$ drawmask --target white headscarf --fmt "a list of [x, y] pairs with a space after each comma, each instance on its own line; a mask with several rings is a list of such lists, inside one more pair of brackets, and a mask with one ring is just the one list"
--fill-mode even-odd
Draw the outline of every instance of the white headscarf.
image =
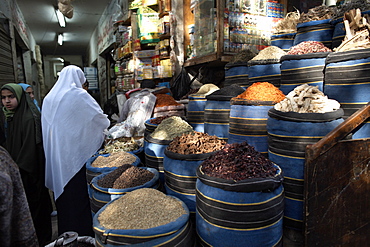
[[60, 76], [56, 83], [44, 99], [43, 103], [42, 120], [42, 125], [43, 141], [46, 159], [46, 186], [53, 191], [55, 200], [62, 194], [65, 186], [76, 173], [82, 168], [85, 163], [101, 146], [104, 140], [104, 136], [103, 131], [109, 127], [110, 122], [98, 104], [94, 99], [82, 86], [86, 79], [82, 70], [78, 66], [71, 65], [62, 69]]

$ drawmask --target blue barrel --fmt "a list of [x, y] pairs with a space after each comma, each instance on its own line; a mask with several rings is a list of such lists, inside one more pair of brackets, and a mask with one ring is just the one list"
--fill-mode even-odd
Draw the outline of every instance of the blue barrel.
[[98, 185], [98, 181], [110, 173], [105, 173], [98, 176], [93, 179], [91, 183], [91, 211], [96, 214], [102, 207], [111, 201], [129, 192], [142, 188], [152, 188], [157, 189], [159, 186], [159, 174], [157, 170], [152, 168], [141, 167], [141, 169], [145, 169], [153, 173], [154, 177], [149, 181], [139, 186], [123, 189], [104, 188]]
[[234, 84], [239, 85], [239, 86], [244, 88], [244, 89], [250, 85], [249, 81], [248, 80], [248, 70], [249, 72], [248, 63], [246, 62], [241, 62], [237, 63], [229, 63], [225, 65], [225, 78], [224, 85], [227, 86]]
[[229, 134], [229, 123], [230, 107], [231, 107], [230, 103], [231, 97], [227, 97], [223, 98], [220, 96], [217, 97], [221, 100], [215, 100], [215, 97], [206, 96], [207, 99], [204, 112], [204, 133], [216, 136], [221, 139], [227, 141]]
[[[116, 199], [108, 203], [95, 214], [93, 218], [93, 229], [95, 233], [95, 238], [97, 246], [111, 247], [131, 245], [132, 246], [144, 247], [163, 246], [176, 246], [183, 247], [194, 246], [195, 241], [195, 237], [192, 231], [191, 223], [189, 220], [189, 211], [185, 203], [181, 202], [184, 209], [187, 212], [181, 216], [176, 220], [164, 225], [147, 229], [107, 229], [100, 224], [98, 219], [100, 214], [111, 204], [120, 198], [116, 198]], [[175, 199], [180, 201], [179, 199], [175, 198]]]
[[196, 226], [198, 235], [202, 246], [229, 247], [238, 247], [242, 246], [255, 247], [282, 246], [284, 197], [284, 190], [282, 184], [282, 176], [280, 167], [275, 177], [271, 178], [260, 178], [246, 179], [238, 182], [217, 178], [209, 177], [202, 172], [202, 164], [197, 168], [196, 197], [197, 208], [196, 215]]
[[296, 34], [295, 32], [293, 33], [288, 33], [276, 34], [271, 36], [271, 46], [276, 46], [282, 49], [282, 50], [287, 51], [293, 46], [294, 40]]
[[152, 118], [148, 119], [144, 122], [145, 127], [144, 136], [145, 139], [148, 135], [149, 135], [157, 128], [158, 124], [155, 124], [151, 123], [151, 120], [155, 119], [156, 118]]
[[324, 77], [325, 60], [329, 53], [330, 52], [322, 52], [318, 53], [312, 53], [300, 55], [284, 55], [281, 59], [281, 78], [280, 85], [279, 89], [286, 95], [296, 87], [303, 84], [307, 84], [310, 86], [318, 86], [319, 91], [323, 91]]
[[145, 164], [145, 166], [158, 170], [161, 183], [164, 183], [164, 172], [163, 168], [164, 152], [168, 145], [171, 141], [169, 140], [160, 140], [150, 137], [152, 136], [147, 136], [144, 141]]
[[269, 145], [268, 158], [275, 163], [280, 166], [284, 173], [285, 202], [284, 217], [284, 227], [291, 228], [301, 231], [303, 230], [304, 178], [305, 162], [305, 154], [306, 146], [315, 143], [324, 137], [337, 126], [344, 121], [342, 117], [343, 113], [342, 108], [333, 112], [323, 113], [307, 113], [285, 112], [278, 111], [273, 108], [268, 111], [269, 117], [267, 121], [268, 141]]
[[207, 99], [204, 95], [200, 95], [194, 94], [188, 97], [189, 99], [187, 113], [187, 122], [193, 127], [194, 131], [201, 132], [205, 133], [204, 132], [204, 115], [205, 107]]
[[326, 19], [324, 20], [320, 20], [301, 23], [297, 24], [297, 32], [295, 36], [293, 46], [305, 41], [317, 41], [323, 43], [326, 47], [331, 48], [332, 46], [332, 40], [334, 27], [331, 23], [331, 19]]
[[337, 18], [332, 20], [331, 23], [333, 25], [334, 29], [333, 28], [332, 44], [332, 48], [335, 48], [341, 45], [341, 44], [344, 39], [346, 33], [343, 21], [343, 17], [339, 18]]
[[247, 143], [255, 148], [255, 150], [261, 153], [265, 156], [267, 156], [268, 150], [268, 143], [267, 126], [268, 112], [273, 106], [275, 102], [260, 101], [252, 101], [240, 99], [232, 99], [231, 102], [230, 116], [229, 127], [229, 134], [228, 143], [241, 143], [247, 140]]
[[[370, 99], [370, 49], [360, 49], [356, 50], [341, 52], [336, 52], [329, 55], [326, 60], [324, 92], [329, 98], [337, 100], [340, 104], [344, 111], [344, 119], [346, 119], [359, 109], [368, 103]], [[370, 119], [366, 119], [353, 133], [352, 139], [369, 138], [370, 136]]]
[[164, 166], [165, 184], [166, 194], [174, 196], [185, 202], [191, 213], [195, 213], [196, 209], [196, 200], [195, 191], [197, 175], [196, 176], [196, 171], [199, 165], [207, 158], [214, 153], [198, 154], [191, 154], [187, 155], [175, 153], [170, 151], [166, 149], [165, 152], [164, 162]]
[[255, 61], [251, 60], [248, 62], [249, 68], [249, 72], [248, 77], [250, 85], [251, 85], [256, 82], [268, 82], [279, 88], [280, 86], [281, 75], [281, 71], [280, 66], [281, 66], [280, 61], [278, 61], [271, 59], [272, 60]]

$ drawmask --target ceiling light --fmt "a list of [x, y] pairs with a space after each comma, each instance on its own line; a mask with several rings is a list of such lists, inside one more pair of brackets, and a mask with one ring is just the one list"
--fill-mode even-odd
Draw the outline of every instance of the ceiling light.
[[66, 25], [65, 16], [61, 13], [59, 9], [57, 9], [55, 10], [59, 25], [61, 26], [59, 27], [65, 27]]
[[63, 63], [64, 63], [64, 59], [61, 57], [59, 57], [58, 60]]
[[62, 33], [58, 35], [58, 44], [61, 45], [63, 44], [64, 37]]

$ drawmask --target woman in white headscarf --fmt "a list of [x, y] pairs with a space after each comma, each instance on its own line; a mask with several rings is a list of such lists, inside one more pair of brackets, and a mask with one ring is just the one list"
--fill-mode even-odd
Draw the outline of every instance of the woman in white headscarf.
[[82, 70], [78, 66], [71, 65], [62, 69], [60, 76], [56, 83], [44, 99], [43, 103], [42, 122], [42, 130], [46, 160], [46, 186], [54, 192], [56, 203], [58, 219], [58, 232], [61, 234], [67, 231], [75, 231], [81, 236], [93, 236], [91, 211], [89, 201], [86, 177], [85, 163], [102, 145], [105, 137], [103, 131], [109, 127], [110, 122], [98, 104], [92, 97], [82, 86], [86, 79]]

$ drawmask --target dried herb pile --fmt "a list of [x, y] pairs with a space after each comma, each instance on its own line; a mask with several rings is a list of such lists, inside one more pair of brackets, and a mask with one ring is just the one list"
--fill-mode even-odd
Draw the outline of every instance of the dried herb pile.
[[370, 1], [368, 0], [347, 0], [342, 4], [338, 6], [335, 14], [333, 17], [333, 19], [338, 18], [342, 18], [346, 12], [347, 12], [353, 9], [360, 9], [361, 11], [365, 11], [370, 10]]
[[230, 64], [240, 63], [247, 62], [257, 55], [258, 51], [253, 51], [250, 49], [246, 49], [242, 50], [232, 57], [232, 61], [231, 59]]
[[278, 22], [274, 30], [274, 34], [293, 33], [295, 33], [297, 30], [297, 26], [300, 16], [299, 10], [294, 12], [291, 12], [287, 13], [286, 17]]
[[107, 229], [147, 229], [164, 225], [176, 220], [181, 216], [185, 214], [186, 212], [180, 201], [161, 192], [157, 190], [149, 188], [141, 188], [127, 193], [107, 206], [99, 215], [98, 219], [100, 224]]
[[106, 154], [110, 153], [126, 151], [127, 152], [138, 150], [140, 147], [138, 143], [136, 142], [134, 138], [128, 138], [130, 139], [124, 138], [120, 139], [119, 137], [118, 139], [108, 142], [104, 147], [104, 149], [99, 151], [99, 154]]
[[150, 181], [154, 177], [153, 173], [145, 169], [128, 164], [124, 164], [113, 171], [109, 173], [96, 182], [101, 187], [105, 188], [122, 189], [130, 188], [142, 185]]
[[287, 55], [300, 55], [312, 53], [325, 52], [332, 52], [332, 50], [324, 45], [323, 43], [316, 41], [304, 41], [290, 48], [290, 49], [287, 53]]
[[321, 5], [313, 8], [309, 9], [307, 13], [302, 13], [300, 16], [298, 24], [299, 23], [303, 23], [313, 21], [324, 20], [328, 19], [332, 19], [333, 15], [334, 17], [336, 13], [336, 8], [331, 6]]
[[108, 156], [98, 156], [91, 165], [93, 167], [101, 168], [106, 167], [116, 167], [120, 166], [124, 164], [131, 164], [135, 162], [136, 161], [136, 157], [130, 153], [123, 151], [119, 151], [121, 152], [115, 152]]
[[317, 86], [309, 86], [307, 83], [302, 85], [298, 86], [293, 90], [289, 92], [285, 99], [274, 105], [274, 109], [284, 112], [312, 113], [321, 113], [330, 112], [340, 109], [340, 104], [336, 100], [330, 99], [326, 96], [319, 90]]
[[151, 137], [158, 140], [173, 140], [176, 136], [180, 136], [184, 133], [192, 132], [194, 128], [185, 121], [179, 117], [177, 116], [173, 116], [163, 120], [157, 127], [150, 135], [150, 137]]
[[218, 151], [201, 163], [202, 167], [201, 168], [204, 173], [209, 176], [219, 178], [230, 180], [239, 181], [252, 178], [259, 178], [274, 177], [278, 169], [274, 166], [273, 162], [268, 159], [246, 142], [238, 143], [226, 144], [222, 150]]
[[180, 136], [174, 138], [172, 142], [168, 145], [167, 149], [173, 152], [186, 155], [191, 154], [199, 154], [210, 153], [222, 149], [226, 143], [226, 141], [220, 139], [216, 136], [212, 136], [206, 133], [194, 131], [194, 132], [183, 134]]
[[237, 98], [255, 101], [266, 101], [279, 102], [285, 98], [285, 97], [284, 93], [275, 86], [272, 84], [268, 82], [257, 82], [255, 83], [254, 83], [250, 86], [241, 94], [236, 97]]

